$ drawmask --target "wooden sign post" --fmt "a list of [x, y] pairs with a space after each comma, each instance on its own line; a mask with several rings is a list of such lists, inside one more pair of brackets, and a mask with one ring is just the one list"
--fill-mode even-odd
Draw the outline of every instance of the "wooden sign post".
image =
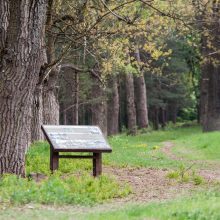
[[[112, 152], [112, 150], [105, 139], [99, 127], [95, 126], [77, 126], [47, 125], [43, 125], [42, 128], [43, 132], [47, 139], [50, 144], [50, 168], [52, 172], [57, 169], [58, 169], [59, 165], [59, 158], [70, 158], [93, 159], [93, 176], [97, 177], [97, 176], [101, 175], [102, 171], [102, 152]], [[61, 152], [89, 152], [93, 155], [60, 155]]]

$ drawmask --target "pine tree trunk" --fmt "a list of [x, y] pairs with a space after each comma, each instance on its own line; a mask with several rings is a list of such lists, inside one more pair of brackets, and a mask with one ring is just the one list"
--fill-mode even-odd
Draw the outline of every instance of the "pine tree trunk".
[[114, 135], [118, 133], [119, 131], [119, 101], [118, 84], [117, 78], [116, 76], [112, 76], [109, 82], [110, 86], [112, 89], [112, 91], [108, 100], [108, 110], [107, 114], [108, 122], [107, 120], [108, 130], [108, 135]]
[[[144, 128], [148, 127], [148, 114], [147, 103], [146, 86], [144, 76], [142, 72], [139, 75], [134, 77], [135, 91], [135, 96], [137, 115], [137, 124], [139, 128]], [[137, 49], [135, 54], [137, 62], [141, 62], [139, 49]]]
[[172, 104], [171, 107], [172, 108], [171, 111], [171, 119], [174, 124], [176, 124], [177, 118], [177, 108], [176, 104]]
[[128, 129], [128, 133], [132, 135], [136, 135], [137, 131], [136, 114], [135, 104], [134, 93], [134, 84], [133, 75], [131, 74], [126, 74], [125, 78], [126, 92], [126, 105], [127, 113]]
[[77, 72], [75, 72], [74, 75], [74, 89], [73, 100], [74, 98], [73, 102], [74, 100], [73, 104], [74, 104], [72, 112], [72, 117], [73, 125], [78, 125], [79, 123], [79, 77]]
[[147, 102], [146, 89], [145, 80], [143, 74], [142, 74], [139, 76], [134, 77], [135, 87], [135, 97], [136, 101], [137, 117], [137, 124], [139, 128], [144, 128], [148, 127], [148, 115]]
[[107, 136], [107, 108], [106, 95], [103, 87], [97, 79], [94, 79], [94, 84], [92, 88], [92, 98], [96, 99], [99, 98], [99, 100], [92, 104], [91, 108], [92, 116], [92, 125], [94, 125], [99, 126], [105, 136]]
[[[203, 112], [204, 110], [203, 123], [203, 130], [205, 131], [209, 131], [220, 130], [220, 66], [211, 66], [213, 67], [209, 69], [209, 75], [207, 79], [206, 78], [208, 85], [208, 93], [206, 97], [203, 97], [204, 101]], [[205, 98], [209, 98], [206, 101]]]
[[30, 113], [33, 99], [33, 95], [42, 63], [42, 37], [44, 34], [44, 27], [46, 11], [46, 0], [34, 0], [6, 1], [0, 1], [0, 104], [0, 158], [0, 173], [12, 173], [24, 176], [25, 174], [25, 151], [27, 147], [27, 128], [30, 124]]
[[159, 128], [159, 112], [158, 107], [154, 107], [153, 110], [154, 117], [153, 120], [153, 126], [154, 130], [158, 130]]
[[164, 108], [160, 108], [160, 121], [162, 128], [165, 128], [166, 126], [166, 110]]
[[[219, 40], [220, 42], [220, 32], [219, 25], [220, 13], [219, 15], [220, 1], [210, 1], [210, 7], [204, 14], [204, 18], [205, 22], [203, 26], [202, 45], [202, 55], [207, 58], [204, 62], [202, 70], [201, 95], [201, 119], [204, 131], [209, 131], [220, 130], [220, 57], [219, 53], [220, 47]], [[207, 36], [207, 31], [210, 33]]]
[[[60, 70], [56, 65], [54, 65], [48, 76], [43, 83], [43, 120], [44, 124], [48, 124], [55, 125], [59, 124], [59, 104], [57, 94], [57, 90], [56, 86], [57, 86], [58, 77]], [[55, 53], [55, 42], [56, 36], [53, 32], [52, 30], [53, 22], [53, 17], [55, 13], [55, 5], [56, 1], [52, 0], [49, 0], [48, 3], [47, 19], [46, 26], [48, 34], [47, 35], [47, 61], [49, 64], [53, 62], [56, 58]]]
[[50, 74], [49, 79], [49, 80], [44, 83], [43, 92], [43, 122], [44, 124], [57, 125], [59, 124], [59, 104], [58, 99], [56, 93], [56, 86], [59, 70], [55, 68], [54, 67]]

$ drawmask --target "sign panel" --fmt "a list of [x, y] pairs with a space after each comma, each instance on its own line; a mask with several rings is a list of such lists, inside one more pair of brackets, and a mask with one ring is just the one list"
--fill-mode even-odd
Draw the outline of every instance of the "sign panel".
[[43, 125], [42, 127], [45, 134], [55, 150], [61, 150], [59, 149], [68, 150], [83, 150], [81, 151], [88, 150], [94, 150], [107, 151], [111, 152], [111, 148], [108, 144], [103, 135], [99, 127], [95, 126], [80, 126], [56, 125], [58, 126], [52, 125]]

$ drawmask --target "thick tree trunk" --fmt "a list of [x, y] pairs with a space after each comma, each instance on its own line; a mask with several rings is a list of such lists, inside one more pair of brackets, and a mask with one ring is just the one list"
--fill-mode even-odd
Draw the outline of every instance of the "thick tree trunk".
[[25, 174], [25, 153], [27, 142], [27, 127], [30, 123], [30, 118], [29, 116], [33, 99], [33, 95], [42, 63], [42, 37], [44, 34], [44, 27], [46, 11], [46, 0], [34, 0], [6, 1], [0, 1], [0, 104], [0, 173], [13, 173], [24, 176]]
[[201, 112], [200, 116], [204, 131], [220, 130], [220, 62], [220, 57], [219, 53], [220, 47], [220, 32], [219, 25], [220, 13], [219, 15], [220, 1], [210, 1], [206, 8], [202, 16], [203, 21], [203, 25], [201, 26], [202, 34], [202, 54], [205, 58], [202, 69], [201, 92], [200, 108]]
[[[202, 122], [203, 120], [203, 130], [205, 131], [209, 131], [220, 130], [220, 66], [214, 66], [214, 65], [208, 70], [210, 70], [208, 78], [202, 80], [204, 80], [208, 82], [203, 82], [204, 84], [208, 84], [207, 86], [208, 94], [202, 94], [206, 97], [203, 97], [203, 117]], [[203, 88], [204, 89], [205, 85]]]
[[128, 129], [128, 133], [132, 135], [136, 135], [137, 131], [136, 114], [135, 104], [134, 95], [134, 84], [133, 75], [131, 74], [126, 74], [125, 78], [126, 92], [126, 105], [127, 113]]
[[[139, 128], [144, 128], [148, 127], [148, 114], [147, 103], [146, 86], [144, 76], [142, 72], [139, 75], [134, 77], [135, 91], [135, 99], [137, 114], [137, 124]], [[137, 62], [141, 62], [139, 49], [137, 48], [135, 55], [136, 57]]]
[[96, 125], [99, 126], [105, 136], [107, 136], [107, 104], [105, 91], [103, 87], [100, 82], [99, 83], [97, 79], [94, 79], [94, 84], [92, 90], [92, 98], [100, 98], [99, 100], [92, 104], [91, 108], [92, 116], [92, 125]]
[[119, 101], [118, 84], [117, 77], [113, 75], [109, 81], [110, 86], [112, 89], [110, 96], [108, 100], [108, 110], [107, 114], [108, 122], [107, 120], [108, 130], [108, 135], [113, 135], [118, 133], [119, 131]]

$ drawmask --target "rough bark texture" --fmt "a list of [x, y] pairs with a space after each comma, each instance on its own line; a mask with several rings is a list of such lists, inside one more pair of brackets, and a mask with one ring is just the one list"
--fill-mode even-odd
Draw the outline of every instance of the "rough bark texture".
[[203, 124], [203, 130], [205, 131], [209, 131], [220, 130], [220, 67], [218, 66], [211, 66], [213, 67], [208, 70], [210, 71], [208, 77], [209, 78], [203, 78], [203, 106], [203, 120], [202, 118]]
[[[59, 124], [59, 105], [57, 91], [57, 87], [58, 76], [60, 71], [57, 65], [53, 66], [49, 74], [43, 83], [43, 120], [44, 124], [48, 124], [55, 125]], [[48, 4], [47, 19], [46, 26], [48, 31], [47, 40], [47, 61], [49, 64], [54, 62], [55, 58], [56, 60], [55, 53], [55, 43], [56, 35], [54, 35], [52, 29], [54, 12], [55, 8], [55, 1], [53, 0], [49, 0]]]
[[[146, 86], [144, 76], [142, 72], [139, 75], [134, 77], [135, 91], [135, 99], [137, 115], [137, 124], [139, 128], [144, 128], [148, 127], [148, 112], [147, 103]], [[141, 62], [139, 49], [137, 48], [135, 55], [137, 62]]]
[[94, 84], [92, 90], [92, 98], [96, 99], [98, 98], [100, 99], [94, 102], [91, 107], [92, 119], [92, 125], [96, 125], [99, 126], [105, 136], [107, 136], [107, 108], [106, 95], [103, 86], [95, 77], [94, 80]]
[[[79, 73], [73, 69], [67, 66], [61, 68], [61, 76], [59, 81], [60, 85], [59, 85], [61, 88], [59, 92], [60, 112], [60, 122], [68, 125], [78, 125], [79, 123], [79, 94], [80, 86], [79, 77]], [[82, 114], [82, 111], [80, 111], [80, 114]]]
[[147, 104], [146, 87], [145, 82], [143, 74], [142, 74], [139, 76], [134, 77], [135, 87], [135, 97], [137, 113], [137, 124], [139, 128], [144, 128], [148, 127], [148, 113]]
[[154, 130], [158, 130], [159, 128], [159, 112], [158, 107], [154, 106], [156, 107], [153, 107], [153, 126]]
[[78, 125], [79, 123], [79, 76], [76, 72], [74, 75], [74, 83], [73, 81], [74, 86], [73, 95], [72, 93], [73, 99], [73, 104], [72, 117], [73, 125]]
[[117, 77], [113, 75], [109, 81], [109, 86], [112, 90], [110, 96], [108, 100], [108, 109], [107, 116], [108, 122], [107, 120], [108, 130], [108, 135], [113, 135], [118, 133], [119, 131], [119, 99], [118, 84]]
[[204, 20], [202, 40], [202, 53], [206, 60], [204, 62], [202, 69], [201, 92], [201, 119], [204, 131], [220, 130], [220, 57], [219, 53], [220, 47], [220, 27], [219, 29], [220, 21], [220, 17], [219, 13], [220, 5], [219, 1], [211, 1], [208, 6], [209, 8], [204, 12], [203, 17]]
[[44, 138], [44, 136], [41, 130], [41, 126], [43, 123], [43, 110], [42, 89], [42, 85], [37, 85], [34, 92], [32, 109], [32, 113], [31, 128], [31, 142], [37, 141], [39, 140], [43, 140]]
[[56, 86], [58, 74], [58, 70], [54, 68], [53, 68], [52, 72], [49, 77], [50, 77], [48, 81], [46, 82], [45, 83], [43, 89], [43, 123], [46, 124], [55, 125], [59, 124], [59, 106], [58, 99], [56, 93]]
[[14, 173], [18, 175], [25, 175], [25, 151], [27, 147], [27, 125], [30, 124], [30, 117], [29, 117], [31, 106], [33, 99], [33, 95], [42, 63], [42, 36], [44, 31], [44, 27], [46, 11], [46, 0], [32, 0], [6, 1], [0, 1], [0, 104], [0, 173]]
[[136, 114], [135, 104], [134, 95], [134, 84], [133, 75], [131, 74], [126, 74], [125, 78], [126, 90], [126, 105], [127, 113], [128, 129], [128, 133], [132, 135], [136, 135], [137, 131]]

